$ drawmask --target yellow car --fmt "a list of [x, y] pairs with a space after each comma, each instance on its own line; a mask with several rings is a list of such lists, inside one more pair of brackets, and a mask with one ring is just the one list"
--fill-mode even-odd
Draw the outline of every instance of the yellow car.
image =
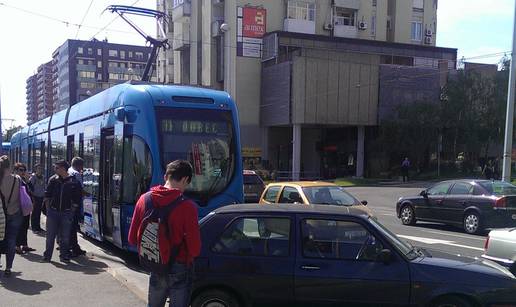
[[268, 184], [261, 196], [259, 203], [264, 204], [290, 203], [309, 204], [322, 204], [346, 206], [351, 206], [360, 208], [372, 216], [373, 215], [370, 209], [366, 207], [367, 201], [360, 201], [346, 191], [341, 187], [332, 183], [316, 181], [302, 181], [298, 182], [280, 182]]

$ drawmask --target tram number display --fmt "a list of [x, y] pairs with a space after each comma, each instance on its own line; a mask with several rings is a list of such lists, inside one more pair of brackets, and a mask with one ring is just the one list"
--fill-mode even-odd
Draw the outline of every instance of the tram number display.
[[214, 134], [225, 133], [227, 129], [225, 122], [212, 122], [189, 120], [171, 120], [167, 119], [161, 121], [161, 129], [163, 133], [177, 133], [200, 134]]

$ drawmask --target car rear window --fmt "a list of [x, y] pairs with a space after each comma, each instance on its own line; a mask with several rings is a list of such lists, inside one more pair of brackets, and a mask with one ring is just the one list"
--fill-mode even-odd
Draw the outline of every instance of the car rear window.
[[244, 184], [258, 184], [260, 185], [264, 183], [258, 175], [244, 175]]
[[479, 183], [483, 188], [487, 190], [489, 194], [494, 195], [516, 195], [516, 186], [513, 185], [505, 182], [500, 181], [498, 182], [481, 182]]

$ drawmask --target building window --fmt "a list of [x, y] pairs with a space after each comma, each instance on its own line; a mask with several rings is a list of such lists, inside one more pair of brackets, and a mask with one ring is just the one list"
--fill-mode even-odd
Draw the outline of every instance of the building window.
[[120, 64], [119, 62], [119, 66], [122, 68], [126, 68], [126, 63], [121, 62]]
[[377, 6], [377, 0], [372, 0], [372, 6], [375, 7]]
[[375, 36], [376, 34], [376, 14], [373, 14], [371, 18], [371, 36]]
[[93, 52], [92, 48], [88, 48], [88, 55], [92, 55], [93, 53]]
[[83, 59], [78, 59], [77, 63], [79, 64], [77, 65], [83, 65], [84, 63]]
[[422, 23], [420, 22], [412, 22], [411, 25], [411, 40], [416, 41], [422, 41]]
[[100, 68], [102, 67], [102, 61], [97, 61], [97, 67]]
[[120, 52], [120, 57], [121, 59], [125, 59], [125, 52], [126, 51], [122, 50]]
[[96, 84], [91, 82], [80, 82], [80, 88], [87, 89], [94, 89], [96, 86]]
[[118, 51], [116, 50], [111, 50], [110, 48], [109, 52], [109, 56], [112, 57], [117, 57], [118, 55]]
[[97, 55], [100, 56], [102, 55], [102, 50], [101, 49], [97, 49]]
[[84, 53], [83, 52], [83, 48], [82, 47], [78, 47], [77, 53], [80, 54]]
[[118, 63], [116, 62], [111, 62], [110, 60], [109, 65], [109, 67], [118, 67]]
[[311, 3], [304, 1], [300, 1], [288, 0], [288, 19], [295, 19], [311, 21], [315, 21], [315, 3]]
[[102, 73], [97, 73], [97, 80], [102, 80]]
[[133, 57], [133, 52], [132, 51], [128, 51], [128, 57], [131, 58]]
[[413, 9], [418, 10], [423, 10], [424, 8], [424, 0], [413, 0]]
[[78, 71], [78, 76], [82, 78], [95, 78], [95, 72], [87, 71]]
[[336, 7], [335, 12], [335, 25], [351, 26], [355, 26], [355, 10], [353, 10], [341, 7]]
[[141, 60], [143, 60], [143, 52], [135, 52], [135, 55], [136, 59]]

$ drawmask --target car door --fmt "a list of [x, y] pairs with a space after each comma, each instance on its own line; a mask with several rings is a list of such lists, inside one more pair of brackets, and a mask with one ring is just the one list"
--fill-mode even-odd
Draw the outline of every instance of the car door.
[[290, 238], [294, 237], [294, 222], [289, 214], [267, 215], [240, 214], [234, 216], [225, 226], [223, 231], [213, 242], [210, 248], [209, 267], [212, 276], [217, 276], [218, 284], [224, 284], [237, 289], [256, 306], [284, 306], [292, 303], [293, 293], [293, 272], [295, 260], [293, 245]]
[[423, 204], [420, 209], [416, 209], [417, 218], [430, 220], [435, 221], [440, 221], [442, 218], [442, 209], [443, 203], [451, 186], [452, 186], [453, 182], [442, 182], [435, 185], [427, 190], [426, 196], [423, 197]]
[[438, 217], [450, 223], [458, 224], [462, 224], [463, 220], [464, 210], [467, 207], [471, 200], [471, 196], [473, 192], [473, 185], [469, 183], [465, 182], [456, 182], [451, 188], [447, 196], [444, 200], [442, 204], [442, 213]]
[[297, 240], [294, 288], [294, 294], [297, 306], [392, 306], [405, 305], [409, 303], [410, 289], [410, 280], [408, 263], [393, 251], [393, 261], [387, 264], [377, 260], [380, 250], [390, 247], [360, 219], [328, 219], [304, 215], [298, 215], [298, 236]]

